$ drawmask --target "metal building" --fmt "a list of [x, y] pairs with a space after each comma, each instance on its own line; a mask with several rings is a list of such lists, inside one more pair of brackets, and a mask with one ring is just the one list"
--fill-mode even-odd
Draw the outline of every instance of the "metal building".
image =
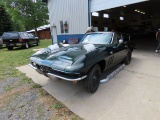
[[54, 42], [65, 40], [67, 40], [70, 38], [77, 38], [80, 40], [83, 36], [87, 28], [88, 25], [89, 27], [88, 14], [88, 1], [86, 0], [48, 0], [49, 17], [50, 21], [51, 29], [51, 34], [53, 38]]
[[[64, 40], [68, 41], [69, 38], [78, 38], [78, 40], [82, 40], [81, 39], [84, 35], [86, 31], [88, 26], [94, 26], [96, 30], [100, 31], [105, 30], [103, 31], [108, 30], [108, 26], [111, 27], [117, 26], [122, 27], [130, 25], [131, 26], [139, 24], [138, 25], [138, 27], [143, 24], [143, 25], [147, 25], [145, 27], [149, 29], [160, 24], [158, 21], [159, 21], [158, 15], [154, 15], [156, 22], [154, 20], [155, 25], [149, 23], [153, 22], [153, 18], [151, 21], [148, 17], [149, 14], [152, 18], [156, 10], [153, 10], [157, 7], [155, 2], [154, 5], [156, 7], [152, 7], [152, 10], [149, 9], [148, 8], [148, 3], [149, 5], [151, 4], [146, 2], [149, 1], [158, 1], [156, 0], [42, 0], [43, 2], [47, 2], [49, 11], [49, 14], [51, 34], [53, 39], [53, 43], [58, 42]], [[111, 14], [112, 18], [109, 19], [111, 20], [102, 20], [105, 12]], [[99, 18], [97, 18], [92, 15], [95, 12], [99, 12]], [[120, 21], [115, 20], [119, 17], [120, 17]], [[145, 14], [145, 12], [143, 12], [148, 10], [148, 14]], [[134, 12], [132, 17], [131, 15], [131, 11]], [[147, 5], [145, 4], [137, 4], [140, 3], [147, 3]], [[126, 11], [125, 9], [121, 7], [126, 7], [127, 5]], [[127, 21], [122, 21], [125, 19], [122, 17], [126, 17], [125, 20]]]

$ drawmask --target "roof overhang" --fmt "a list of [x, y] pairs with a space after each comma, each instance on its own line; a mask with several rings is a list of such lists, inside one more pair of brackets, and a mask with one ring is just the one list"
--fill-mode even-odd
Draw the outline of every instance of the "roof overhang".
[[91, 0], [91, 12], [99, 11], [113, 8], [120, 7], [121, 6], [133, 4], [141, 2], [150, 1], [148, 0]]

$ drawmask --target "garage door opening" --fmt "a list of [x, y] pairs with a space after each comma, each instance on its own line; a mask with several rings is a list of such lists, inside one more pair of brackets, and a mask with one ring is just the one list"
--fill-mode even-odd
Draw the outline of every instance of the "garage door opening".
[[133, 4], [129, 5], [125, 5], [120, 7], [109, 9], [104, 10], [95, 12], [92, 12], [91, 17], [91, 25], [94, 26], [94, 30], [97, 31], [109, 31], [114, 30], [118, 32], [121, 32], [126, 33], [131, 35], [131, 39], [134, 41], [135, 41], [137, 49], [143, 49], [147, 51], [150, 50], [155, 50], [157, 46], [157, 42], [155, 39], [155, 35], [157, 30], [160, 26], [160, 18], [159, 9], [160, 1], [154, 0], [150, 1], [149, 1]]

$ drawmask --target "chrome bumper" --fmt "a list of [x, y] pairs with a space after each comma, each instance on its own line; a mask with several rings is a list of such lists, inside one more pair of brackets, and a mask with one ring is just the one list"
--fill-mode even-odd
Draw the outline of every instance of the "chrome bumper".
[[39, 74], [44, 74], [44, 73], [35, 67], [31, 64], [29, 64], [29, 66], [36, 70]]
[[78, 81], [82, 80], [88, 76], [86, 75], [81, 77], [75, 78], [69, 77], [61, 76], [51, 73], [47, 73], [48, 77], [52, 79], [56, 78], [55, 77], [68, 81]]
[[[51, 79], [55, 79], [55, 77], [68, 81], [73, 81], [71, 82], [75, 81], [79, 81], [82, 80], [87, 77], [87, 75], [79, 77], [73, 77], [75, 78], [67, 76], [62, 76], [52, 73], [46, 73], [45, 76], [49, 77]], [[38, 72], [38, 73], [43, 74], [45, 74], [43, 72], [35, 67], [31, 64], [28, 65], [30, 66]]]

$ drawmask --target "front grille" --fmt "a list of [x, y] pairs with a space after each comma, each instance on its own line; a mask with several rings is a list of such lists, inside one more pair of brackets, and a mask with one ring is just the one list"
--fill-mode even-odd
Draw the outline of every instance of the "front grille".
[[75, 78], [83, 76], [80, 74], [75, 73], [77, 74], [74, 73], [68, 73], [62, 72], [55, 70], [54, 70], [50, 67], [45, 66], [36, 64], [37, 63], [31, 62], [31, 64], [42, 72], [43, 72], [44, 76], [46, 73], [56, 74], [54, 75], [62, 76], [68, 78]]
[[45, 66], [41, 65], [43, 66], [39, 66], [39, 69], [44, 72], [46, 73], [54, 71], [53, 70], [53, 69], [49, 67]]

